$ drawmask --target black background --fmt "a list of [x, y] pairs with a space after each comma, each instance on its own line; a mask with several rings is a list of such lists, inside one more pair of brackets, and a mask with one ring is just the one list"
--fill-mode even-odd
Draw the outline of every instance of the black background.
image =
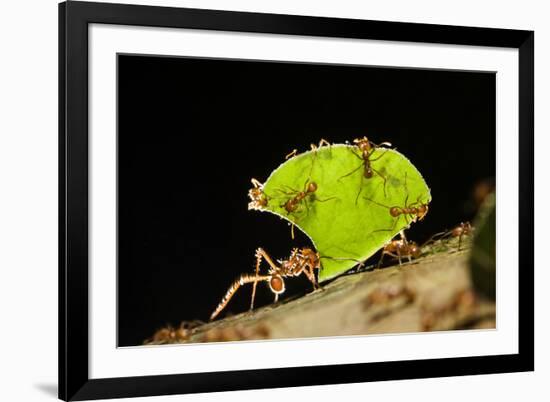
[[[161, 326], [196, 319], [207, 320], [233, 279], [243, 272], [253, 272], [254, 249], [261, 246], [276, 258], [286, 257], [291, 247], [309, 244], [307, 238], [299, 235], [292, 242], [287, 224], [274, 215], [247, 210], [250, 177], [263, 181], [291, 149], [305, 150], [322, 138], [339, 143], [365, 135], [375, 142], [389, 141], [415, 164], [431, 188], [433, 198], [428, 216], [409, 231], [409, 238], [421, 242], [435, 233], [472, 218], [471, 193], [477, 181], [495, 176], [495, 74], [488, 73], [357, 67], [347, 66], [137, 56], [121, 54], [118, 59], [118, 180], [119, 202], [118, 323], [119, 346], [138, 345]], [[246, 310], [250, 302], [250, 289], [245, 288], [232, 299], [226, 311], [240, 312]], [[311, 290], [305, 277], [287, 281], [287, 296]], [[272, 294], [261, 285], [256, 302], [258, 306], [272, 301]]]

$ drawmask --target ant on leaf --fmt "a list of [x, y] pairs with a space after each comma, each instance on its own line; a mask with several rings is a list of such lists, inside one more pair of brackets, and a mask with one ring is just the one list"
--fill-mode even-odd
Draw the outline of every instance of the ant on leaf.
[[402, 257], [407, 257], [410, 263], [412, 260], [412, 258], [418, 258], [421, 253], [421, 249], [416, 242], [407, 240], [403, 230], [400, 233], [400, 239], [392, 240], [385, 244], [382, 250], [381, 256], [377, 266], [379, 268], [383, 261], [384, 256], [387, 255], [398, 259], [400, 266], [402, 263]]
[[[299, 190], [283, 184], [283, 189], [274, 190], [286, 196], [290, 196], [280, 207], [284, 209], [288, 215], [293, 214], [295, 221], [298, 221], [298, 214], [303, 211], [302, 205], [308, 214], [310, 210], [310, 202], [316, 201], [323, 202], [338, 198], [336, 197], [331, 197], [322, 199], [317, 196], [318, 184], [311, 179], [317, 156], [317, 150], [323, 146], [323, 145], [330, 146], [329, 142], [323, 139], [322, 139], [317, 146], [311, 143], [311, 149], [314, 154], [309, 173], [302, 190]], [[295, 223], [291, 222], [291, 236], [294, 240], [294, 229]], [[287, 156], [295, 154], [295, 150]]]
[[[318, 186], [316, 182], [312, 181], [308, 178], [305, 183], [303, 190], [300, 191], [287, 186], [286, 185], [287, 191], [279, 190], [278, 191], [291, 196], [285, 203], [280, 206], [285, 209], [285, 210], [288, 215], [293, 214], [295, 221], [299, 220], [297, 214], [304, 210], [299, 207], [304, 206], [308, 215], [310, 208], [309, 203], [313, 201], [320, 202], [324, 202], [338, 198], [336, 197], [331, 197], [324, 199], [317, 197], [316, 193], [318, 189]], [[291, 236], [294, 240], [294, 223], [292, 223], [291, 230]]]
[[252, 177], [251, 181], [254, 187], [249, 190], [248, 195], [251, 201], [249, 202], [248, 207], [249, 210], [262, 210], [266, 207], [268, 203], [268, 199], [266, 195], [263, 190], [263, 184], [256, 179]]
[[423, 220], [429, 209], [428, 204], [420, 201], [421, 196], [413, 203], [409, 204], [408, 201], [409, 195], [407, 186], [406, 184], [407, 176], [405, 173], [405, 180], [404, 184], [406, 192], [406, 198], [405, 196], [404, 206], [389, 206], [385, 205], [366, 197], [363, 198], [373, 203], [389, 210], [389, 214], [394, 218], [394, 225], [389, 229], [382, 229], [376, 230], [373, 232], [384, 231], [393, 231], [401, 215], [405, 218], [407, 225], [409, 225], [414, 222]]
[[379, 148], [383, 146], [390, 147], [393, 145], [388, 142], [383, 142], [379, 144], [374, 143], [364, 136], [363, 138], [357, 138], [352, 141], [359, 150], [361, 154], [359, 155], [352, 150], [352, 153], [363, 162], [358, 167], [347, 174], [337, 179], [340, 180], [351, 175], [363, 167], [363, 174], [362, 172], [360, 187], [355, 202], [357, 205], [357, 201], [363, 188], [363, 178], [369, 179], [373, 177], [375, 173], [383, 180], [384, 184], [383, 189], [385, 198], [387, 196], [386, 191], [386, 184], [387, 180], [386, 176], [372, 166], [372, 162], [379, 160], [386, 154], [387, 150], [376, 158], [372, 158], [373, 153]]

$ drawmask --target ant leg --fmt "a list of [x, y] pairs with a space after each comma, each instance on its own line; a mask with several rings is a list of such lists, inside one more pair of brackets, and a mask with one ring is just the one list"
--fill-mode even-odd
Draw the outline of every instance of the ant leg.
[[210, 320], [215, 319], [223, 309], [224, 309], [238, 289], [245, 284], [249, 283], [253, 283], [255, 284], [259, 281], [268, 281], [271, 277], [271, 275], [263, 276], [253, 276], [246, 274], [242, 274], [239, 278], [233, 282], [220, 302], [215, 310], [211, 315]]
[[318, 285], [315, 275], [313, 266], [309, 265], [308, 264], [308, 269], [305, 271], [303, 272], [307, 275], [306, 276], [310, 281], [312, 283], [313, 289], [314, 290], [318, 289], [319, 286]]
[[290, 153], [285, 156], [285, 160], [286, 160], [296, 155], [297, 155], [297, 149], [293, 149]]
[[[259, 250], [256, 250], [256, 266], [255, 273], [256, 277], [258, 277], [260, 265], [262, 260], [262, 255], [260, 252], [261, 249], [257, 249]], [[254, 306], [255, 294], [256, 294], [257, 282], [253, 282], [253, 286], [251, 299], [250, 310], [253, 310]]]
[[392, 208], [388, 206], [377, 202], [367, 197], [362, 197], [365, 199], [375, 204], [385, 208], [389, 210], [390, 209]]
[[399, 219], [399, 217], [398, 217], [394, 219], [394, 223], [392, 227], [389, 229], [380, 229], [373, 231], [373, 233], [376, 232], [384, 231], [393, 232], [393, 231], [395, 228]]
[[459, 240], [458, 249], [457, 251], [460, 251], [461, 247], [461, 245], [463, 233], [462, 232], [459, 236]]
[[262, 183], [256, 179], [252, 177], [251, 182], [255, 188], [261, 188], [259, 189], [263, 188], [263, 183]]
[[377, 144], [373, 142], [369, 141], [375, 148], [381, 148], [383, 146], [388, 147], [392, 147], [392, 145], [391, 143], [386, 141], [379, 144]]
[[306, 215], [308, 216], [310, 211], [309, 207], [309, 203], [307, 198], [308, 197], [304, 198], [303, 203], [306, 208]]
[[[260, 267], [262, 259], [265, 259], [268, 264], [274, 269], [278, 269], [278, 268], [274, 263], [269, 256], [262, 248], [258, 248], [255, 253], [256, 257], [256, 265], [255, 276], [258, 277]], [[252, 295], [251, 300], [250, 310], [252, 310], [254, 306], [254, 303], [257, 285], [257, 280], [253, 285]]]
[[355, 169], [349, 173], [340, 177], [338, 180], [338, 181], [342, 179], [343, 178], [347, 177], [351, 175], [363, 167], [363, 164], [360, 165]]
[[381, 254], [380, 259], [377, 265], [377, 268], [381, 268], [380, 267], [383, 261], [384, 255], [387, 253], [383, 250]]
[[389, 150], [385, 150], [382, 154], [377, 157], [373, 159], [372, 160], [369, 156], [369, 161], [371, 162], [376, 161], [382, 158], [388, 151]]
[[363, 185], [364, 175], [361, 175], [361, 180], [358, 193], [357, 194], [355, 202], [355, 205], [357, 205], [358, 201], [358, 199], [362, 191], [363, 187]]
[[283, 184], [282, 187], [286, 188], [289, 192], [285, 192], [280, 189], [276, 189], [276, 191], [282, 192], [284, 194], [289, 195], [293, 195], [298, 193], [301, 192], [287, 185]]
[[371, 169], [379, 176], [383, 179], [384, 183], [383, 190], [385, 199], [386, 197], [387, 199], [387, 195], [386, 188], [387, 178], [383, 175], [377, 170], [371, 167]]
[[335, 196], [333, 196], [325, 199], [317, 198], [316, 196], [315, 201], [321, 202], [325, 202], [335, 199], [339, 198]]

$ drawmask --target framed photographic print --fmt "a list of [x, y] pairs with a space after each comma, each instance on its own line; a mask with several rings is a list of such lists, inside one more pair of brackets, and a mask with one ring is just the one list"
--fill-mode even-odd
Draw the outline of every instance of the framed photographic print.
[[526, 31], [69, 1], [59, 5], [60, 182], [59, 349], [59, 398], [78, 400], [524, 371], [534, 370], [533, 262], [534, 32]]

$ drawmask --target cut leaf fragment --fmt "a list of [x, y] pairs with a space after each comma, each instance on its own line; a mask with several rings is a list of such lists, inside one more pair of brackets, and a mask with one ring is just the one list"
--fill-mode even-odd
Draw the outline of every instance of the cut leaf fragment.
[[319, 276], [319, 281], [325, 281], [341, 274], [373, 255], [398, 233], [414, 221], [414, 215], [402, 214], [395, 217], [390, 214], [390, 208], [418, 207], [429, 204], [431, 197], [430, 191], [420, 173], [407, 158], [395, 150], [381, 147], [374, 150], [369, 159], [373, 172], [370, 178], [365, 177], [365, 166], [358, 147], [345, 144], [335, 144], [306, 152], [291, 158], [275, 169], [264, 184], [262, 190], [267, 200], [266, 204], [257, 209], [275, 214], [292, 223], [309, 237], [321, 256], [322, 267]]

